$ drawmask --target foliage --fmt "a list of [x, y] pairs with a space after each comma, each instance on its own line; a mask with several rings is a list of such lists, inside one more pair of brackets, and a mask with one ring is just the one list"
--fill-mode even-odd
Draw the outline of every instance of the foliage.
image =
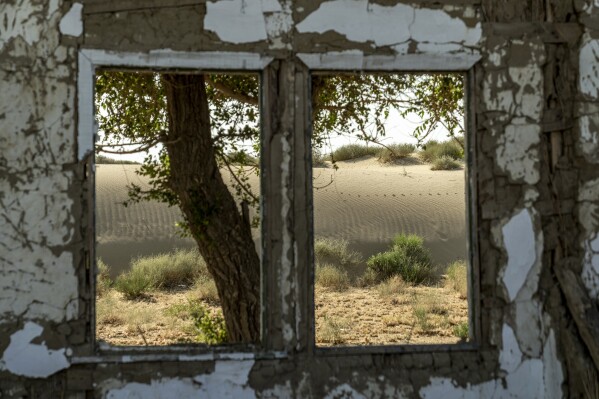
[[444, 155], [432, 161], [431, 170], [456, 170], [462, 167], [461, 163], [455, 160], [448, 156]]
[[118, 276], [115, 282], [115, 288], [124, 294], [127, 299], [135, 299], [143, 297], [148, 290], [163, 289], [170, 289], [182, 286], [188, 286], [194, 283], [195, 280], [203, 276], [208, 277], [207, 266], [197, 250], [184, 250], [180, 249], [172, 252], [143, 258], [139, 258], [133, 261], [129, 271]]
[[348, 289], [350, 280], [348, 275], [346, 271], [340, 269], [339, 267], [328, 264], [323, 265], [317, 265], [315, 272], [315, 283], [316, 285], [336, 291], [343, 291]]
[[197, 338], [199, 342], [203, 342], [211, 345], [223, 343], [227, 341], [227, 335], [224, 318], [220, 312], [213, 314], [203, 306], [201, 302], [197, 300], [191, 300], [189, 303], [189, 308], [190, 316], [197, 334]]
[[377, 281], [383, 281], [394, 276], [400, 276], [406, 283], [415, 284], [420, 284], [430, 281], [434, 274], [433, 268], [428, 249], [424, 246], [422, 238], [416, 235], [410, 235], [400, 234], [395, 237], [393, 245], [390, 251], [377, 254], [368, 259], [367, 264], [368, 269], [373, 273]]
[[447, 267], [446, 274], [446, 284], [460, 294], [460, 298], [464, 299], [467, 298], [468, 283], [467, 280], [467, 269], [466, 262], [461, 260], [453, 262]]
[[166, 310], [166, 313], [174, 317], [184, 319], [189, 319], [192, 324], [190, 332], [196, 335], [196, 341], [212, 345], [227, 342], [227, 335], [224, 320], [220, 312], [213, 313], [203, 305], [201, 301], [196, 299], [190, 299], [185, 303], [173, 305]]
[[415, 145], [409, 144], [393, 144], [382, 148], [378, 153], [379, 161], [383, 163], [393, 163], [406, 158], [410, 156], [416, 149]]

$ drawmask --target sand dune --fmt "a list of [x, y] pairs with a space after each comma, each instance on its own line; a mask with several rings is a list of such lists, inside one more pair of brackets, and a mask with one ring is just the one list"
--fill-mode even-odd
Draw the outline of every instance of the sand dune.
[[[419, 234], [424, 237], [426, 245], [431, 249], [434, 261], [442, 264], [458, 258], [465, 258], [466, 248], [464, 177], [463, 171], [431, 171], [429, 165], [381, 166], [375, 159], [364, 159], [355, 161], [338, 163], [340, 169], [314, 168], [314, 212], [315, 232], [317, 236], [344, 238], [350, 242], [350, 248], [359, 251], [366, 257], [386, 249], [395, 234], [402, 232]], [[131, 205], [126, 208], [121, 203], [127, 199], [127, 184], [135, 183], [147, 188], [147, 179], [135, 174], [136, 165], [96, 165], [96, 209], [97, 255], [110, 265], [115, 273], [126, 268], [132, 258], [163, 252], [174, 247], [190, 247], [194, 245], [192, 240], [179, 238], [175, 223], [182, 220], [179, 210], [159, 203], [147, 202]], [[257, 192], [258, 177], [252, 176], [250, 182]]]

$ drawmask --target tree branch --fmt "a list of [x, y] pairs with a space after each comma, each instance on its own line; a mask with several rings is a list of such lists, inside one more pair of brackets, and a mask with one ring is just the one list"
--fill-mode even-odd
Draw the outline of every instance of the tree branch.
[[205, 75], [205, 79], [208, 84], [226, 96], [238, 101], [251, 105], [258, 106], [259, 102], [257, 98], [241, 93], [235, 91], [230, 87], [226, 85], [219, 82], [215, 82], [211, 79], [210, 79], [209, 75]]

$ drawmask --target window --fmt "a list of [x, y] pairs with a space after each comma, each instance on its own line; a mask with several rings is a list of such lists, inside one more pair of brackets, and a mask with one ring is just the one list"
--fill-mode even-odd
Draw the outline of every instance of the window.
[[466, 205], [463, 82], [461, 74], [323, 73], [312, 76], [313, 133], [312, 139], [314, 174], [315, 320], [317, 345], [449, 344], [466, 341], [469, 337], [468, 306]]
[[[214, 72], [201, 69], [203, 57], [199, 57], [194, 69], [190, 69], [189, 60], [180, 64], [187, 69], [143, 69], [134, 56], [106, 58], [106, 53], [87, 52], [88, 65], [80, 84], [95, 86], [95, 98], [87, 94], [81, 101], [95, 101], [98, 126], [95, 148], [95, 187], [96, 253], [90, 255], [97, 265], [95, 320], [96, 326], [95, 337], [102, 343], [121, 346], [146, 346], [188, 343], [218, 344], [239, 342], [256, 343], [260, 341], [260, 269], [259, 164], [260, 152], [259, 73]], [[83, 118], [81, 132], [90, 131], [91, 120]], [[92, 59], [97, 59], [103, 68], [96, 68]], [[173, 62], [171, 56], [156, 61]], [[248, 60], [241, 59], [242, 67], [248, 67]]]

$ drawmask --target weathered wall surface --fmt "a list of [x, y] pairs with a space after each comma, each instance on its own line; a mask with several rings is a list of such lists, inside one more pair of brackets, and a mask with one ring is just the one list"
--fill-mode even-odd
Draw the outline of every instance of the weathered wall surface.
[[[599, 166], [599, 4], [595, 1], [449, 1], [443, 2], [381, 0], [279, 1], [218, 0], [118, 1], [8, 0], [0, 4], [0, 395], [4, 397], [260, 397], [426, 397], [505, 397], [538, 398], [581, 397], [586, 383], [596, 381], [599, 364]], [[77, 56], [80, 49], [131, 53], [121, 58], [123, 65], [159, 53], [216, 51], [254, 53], [274, 59], [263, 75], [267, 114], [265, 164], [273, 172], [264, 184], [272, 193], [265, 221], [270, 275], [264, 276], [269, 315], [262, 347], [242, 350], [168, 349], [96, 352], [93, 344], [89, 256], [93, 240], [89, 228], [87, 165], [81, 149], [90, 142], [90, 132], [77, 131]], [[315, 351], [312, 338], [313, 324], [308, 284], [310, 272], [310, 220], [305, 211], [311, 202], [308, 135], [307, 88], [309, 69], [433, 70], [470, 70], [471, 184], [474, 196], [474, 317], [476, 345], [435, 348], [400, 348], [346, 353]]]

